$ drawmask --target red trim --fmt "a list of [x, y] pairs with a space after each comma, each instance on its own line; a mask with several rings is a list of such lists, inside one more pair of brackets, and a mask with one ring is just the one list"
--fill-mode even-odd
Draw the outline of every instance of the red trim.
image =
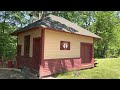
[[92, 61], [91, 62], [93, 66], [94, 64], [94, 38], [93, 40], [92, 51]]
[[[91, 64], [94, 64], [94, 48], [93, 43], [80, 42], [80, 58], [82, 58], [82, 53], [81, 55], [82, 51], [82, 44], [91, 45], [92, 45], [92, 55]], [[88, 64], [89, 64], [91, 63], [87, 63], [84, 65]], [[85, 64], [81, 64], [83, 65]]]
[[79, 43], [81, 43], [89, 45], [93, 45], [93, 43], [81, 42]]
[[92, 58], [94, 58], [94, 38], [93, 40], [92, 51]]
[[41, 59], [41, 63], [39, 71], [39, 76], [41, 79], [41, 76], [43, 72], [44, 71], [42, 71], [45, 65], [44, 60], [44, 46], [45, 34], [45, 30], [43, 29], [42, 28], [41, 35], [42, 41], [41, 39], [42, 44], [42, 48]]
[[[81, 57], [77, 57], [75, 58], [62, 58], [50, 59], [44, 59], [44, 61], [57, 60], [67, 60], [76, 59], [80, 59], [81, 61]], [[93, 63], [83, 63], [85, 64], [80, 64], [83, 65], [88, 65]], [[93, 57], [92, 60], [94, 59]]]
[[[70, 42], [68, 41], [60, 41], [60, 50], [70, 50]], [[63, 46], [63, 43], [68, 43], [68, 48], [64, 48]]]
[[[35, 55], [36, 57], [35, 51], [34, 50], [36, 46], [35, 45], [35, 40], [38, 39], [39, 39], [40, 43], [40, 46], [38, 47], [40, 52], [39, 51], [39, 56], [37, 57], [40, 57], [38, 62], [37, 65], [40, 65], [41, 63], [41, 52], [42, 54], [41, 48], [42, 50], [41, 41], [41, 37], [37, 37], [33, 38], [33, 59]], [[35, 60], [34, 59], [34, 61], [35, 61]], [[39, 69], [40, 69], [40, 68], [39, 67]], [[39, 71], [39, 70], [38, 69], [38, 71]]]
[[71, 59], [80, 59], [80, 57], [75, 57], [77, 58], [62, 58], [50, 59], [44, 59], [45, 61], [50, 60], [60, 60]]
[[[42, 42], [42, 53], [41, 58], [42, 62], [44, 62], [44, 46], [45, 34], [45, 30], [43, 28], [41, 32]], [[41, 64], [43, 65], [43, 63]]]

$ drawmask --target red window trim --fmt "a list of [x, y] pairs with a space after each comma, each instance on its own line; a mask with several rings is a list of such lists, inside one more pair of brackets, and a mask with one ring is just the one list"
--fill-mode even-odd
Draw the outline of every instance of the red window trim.
[[[60, 41], [60, 50], [70, 50], [70, 42], [68, 41]], [[68, 43], [68, 48], [63, 48], [63, 43]]]

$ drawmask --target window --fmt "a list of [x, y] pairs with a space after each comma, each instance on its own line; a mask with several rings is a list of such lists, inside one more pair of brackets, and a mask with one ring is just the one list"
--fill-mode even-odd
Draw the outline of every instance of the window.
[[60, 50], [70, 50], [70, 42], [66, 41], [60, 41]]
[[28, 36], [24, 36], [24, 56], [29, 56], [30, 48], [30, 35], [26, 35]]
[[21, 45], [17, 45], [17, 56], [21, 56]]

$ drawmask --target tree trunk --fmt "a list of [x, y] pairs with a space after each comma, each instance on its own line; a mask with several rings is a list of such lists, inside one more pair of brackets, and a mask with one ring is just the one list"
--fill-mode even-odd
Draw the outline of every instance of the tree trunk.
[[42, 11], [42, 15], [41, 19], [42, 19], [49, 13], [46, 11]]
[[106, 44], [103, 49], [101, 54], [102, 58], [105, 58], [106, 50], [107, 52], [108, 46]]

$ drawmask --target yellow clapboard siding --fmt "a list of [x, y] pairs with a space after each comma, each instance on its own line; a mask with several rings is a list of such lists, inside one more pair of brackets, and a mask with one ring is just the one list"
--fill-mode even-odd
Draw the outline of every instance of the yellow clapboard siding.
[[[54, 31], [50, 30], [45, 30], [45, 42], [44, 46], [45, 44], [44, 49], [44, 59], [50, 59], [65, 58], [71, 58], [80, 57], [80, 42], [94, 43], [93, 42], [93, 38], [91, 37], [89, 37], [77, 35], [67, 33]], [[70, 43], [70, 50], [60, 50], [60, 41], [69, 41]]]

